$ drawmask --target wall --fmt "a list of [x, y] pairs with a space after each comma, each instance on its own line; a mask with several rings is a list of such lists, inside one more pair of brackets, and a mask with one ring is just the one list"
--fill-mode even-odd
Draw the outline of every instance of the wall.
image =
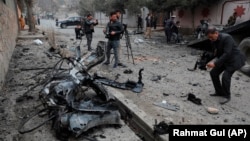
[[5, 75], [7, 74], [8, 70], [9, 62], [11, 58], [12, 54], [16, 44], [16, 39], [18, 32], [18, 23], [16, 13], [16, 5], [14, 0], [8, 0], [5, 5], [1, 0], [0, 3], [0, 90], [5, 80]]
[[[223, 0], [209, 7], [205, 5], [199, 7], [195, 9], [194, 16], [194, 27], [196, 27], [200, 24], [200, 20], [203, 19], [211, 19], [211, 20], [210, 24], [220, 26], [222, 26], [226, 24], [228, 19], [233, 13], [236, 9], [241, 10], [243, 10], [243, 13], [237, 18], [236, 23], [240, 23], [242, 22], [250, 19], [250, 9], [249, 4], [250, 6], [249, 0]], [[183, 9], [178, 9], [173, 13], [177, 16], [176, 21], [178, 20], [181, 22], [181, 26], [185, 29], [185, 28], [192, 29], [192, 21], [193, 17], [190, 9], [186, 9], [182, 10]], [[208, 9], [208, 13], [206, 10], [203, 9]], [[183, 11], [181, 15], [181, 10]], [[207, 16], [206, 14], [207, 12]]]

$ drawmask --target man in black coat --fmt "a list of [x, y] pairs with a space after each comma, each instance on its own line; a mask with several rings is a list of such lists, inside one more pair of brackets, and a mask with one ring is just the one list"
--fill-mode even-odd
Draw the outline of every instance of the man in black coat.
[[98, 24], [98, 20], [93, 20], [93, 18], [91, 14], [89, 14], [88, 13], [87, 18], [85, 21], [84, 28], [87, 40], [88, 51], [91, 51], [92, 50], [91, 46], [92, 38], [93, 38], [94, 26], [96, 26]]
[[108, 40], [107, 50], [106, 54], [107, 58], [106, 62], [103, 64], [108, 65], [110, 64], [110, 61], [111, 49], [113, 49], [115, 58], [115, 62], [113, 68], [115, 68], [122, 65], [122, 63], [120, 63], [119, 56], [119, 55], [120, 37], [124, 30], [123, 27], [123, 25], [118, 21], [116, 12], [111, 12], [110, 15], [110, 21], [107, 25], [106, 29], [104, 31]]
[[[209, 27], [207, 31], [207, 36], [210, 41], [212, 41], [212, 46], [214, 50], [215, 59], [207, 64], [207, 67], [212, 69], [210, 73], [211, 77], [215, 90], [215, 94], [211, 94], [211, 96], [220, 96], [224, 98], [220, 101], [220, 104], [224, 104], [230, 101], [231, 96], [230, 93], [231, 78], [235, 71], [239, 69], [243, 66], [244, 66], [246, 59], [245, 57], [239, 49], [231, 35], [224, 33], [219, 33], [216, 29], [215, 27]], [[224, 72], [222, 76], [222, 83], [220, 82], [219, 75], [223, 72]]]

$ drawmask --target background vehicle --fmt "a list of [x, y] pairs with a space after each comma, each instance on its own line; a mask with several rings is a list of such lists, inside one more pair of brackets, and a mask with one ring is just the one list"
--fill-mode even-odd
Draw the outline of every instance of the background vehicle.
[[81, 21], [85, 20], [83, 19], [85, 18], [78, 16], [74, 16], [76, 17], [70, 17], [65, 20], [59, 20], [56, 24], [56, 25], [61, 27], [62, 28], [67, 28], [67, 26], [75, 26], [81, 24]]

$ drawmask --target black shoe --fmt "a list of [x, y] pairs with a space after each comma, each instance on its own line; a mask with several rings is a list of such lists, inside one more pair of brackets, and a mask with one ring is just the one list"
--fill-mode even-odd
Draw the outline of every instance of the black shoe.
[[105, 62], [104, 65], [109, 65], [110, 63], [109, 62]]
[[89, 47], [88, 51], [92, 51], [94, 49], [90, 48]]
[[210, 94], [210, 96], [221, 96], [224, 97], [222, 96], [224, 95], [220, 94], [214, 93], [216, 94]]
[[196, 97], [194, 94], [190, 93], [189, 92], [188, 97], [187, 99], [192, 102], [198, 105], [202, 105], [201, 100], [201, 99]]
[[114, 64], [113, 68], [117, 68], [118, 65], [116, 64]]
[[122, 66], [120, 67], [126, 68], [127, 66], [121, 63], [117, 63], [119, 64], [116, 66]]
[[223, 97], [223, 98], [219, 103], [222, 105], [230, 101], [231, 98], [229, 97]]

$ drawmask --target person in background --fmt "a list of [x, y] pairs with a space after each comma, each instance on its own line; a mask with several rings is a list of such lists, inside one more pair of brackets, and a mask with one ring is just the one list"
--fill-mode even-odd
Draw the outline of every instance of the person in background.
[[142, 23], [142, 18], [140, 14], [138, 14], [137, 19], [137, 30], [140, 31], [139, 29], [141, 29], [141, 32], [143, 30]]
[[178, 21], [172, 26], [171, 30], [173, 38], [175, 42], [176, 43], [180, 43], [180, 38], [179, 31], [180, 25], [180, 21]]
[[87, 40], [88, 51], [91, 51], [92, 49], [91, 44], [93, 36], [94, 29], [94, 25], [95, 27], [98, 23], [98, 22], [97, 18], [96, 20], [93, 20], [93, 18], [91, 14], [88, 14], [84, 24], [84, 28]]
[[151, 38], [151, 29], [153, 24], [153, 20], [152, 15], [153, 14], [149, 13], [146, 18], [145, 20], [146, 22], [146, 26], [145, 39], [149, 38], [150, 40]]
[[25, 20], [22, 14], [19, 19], [20, 26], [21, 30], [23, 30], [25, 26]]
[[152, 18], [153, 18], [153, 22], [152, 20], [153, 23], [152, 23], [155, 30], [157, 25], [157, 20], [158, 20], [157, 16], [154, 14]]
[[117, 20], [119, 21], [121, 16], [121, 10], [117, 9], [115, 12], [117, 16]]
[[84, 24], [84, 19], [82, 18], [80, 18], [80, 23], [76, 25], [75, 30], [76, 39], [82, 39], [82, 35], [83, 37], [85, 35]]
[[165, 21], [165, 28], [164, 26], [165, 30], [165, 34], [167, 37], [167, 43], [170, 43], [172, 34], [171, 29], [174, 24], [175, 24], [174, 21], [174, 20], [176, 16], [174, 15], [172, 15], [170, 19], [169, 17], [169, 19]]
[[[219, 33], [215, 27], [209, 27], [206, 33], [206, 34], [208, 38], [211, 42], [214, 50], [214, 54], [216, 58], [211, 61], [207, 64], [207, 67], [212, 69], [210, 73], [211, 78], [215, 89], [215, 93], [214, 94], [210, 94], [210, 96], [219, 96], [223, 98], [220, 102], [220, 104], [224, 104], [230, 101], [231, 97], [230, 89], [231, 83], [231, 78], [235, 71], [236, 71], [242, 67], [245, 63], [246, 59], [242, 52], [240, 51], [231, 35], [230, 35], [226, 33]], [[222, 82], [220, 82], [220, 75], [223, 72], [222, 78]]]
[[[121, 18], [121, 10], [117, 9], [116, 11], [115, 9], [115, 12], [117, 16], [117, 21], [121, 22], [123, 20], [119, 18]], [[121, 60], [121, 57], [120, 59], [122, 52], [121, 46], [119, 43], [118, 52], [118, 58], [119, 56], [118, 60]], [[118, 66], [126, 67], [127, 66], [122, 63], [120, 62], [119, 61]], [[120, 38], [122, 38], [124, 33], [121, 33]]]
[[235, 24], [237, 16], [237, 12], [234, 12], [233, 15], [230, 16], [228, 20], [228, 24], [227, 22], [226, 26], [233, 26]]
[[40, 17], [37, 17], [37, 24], [40, 25]]

